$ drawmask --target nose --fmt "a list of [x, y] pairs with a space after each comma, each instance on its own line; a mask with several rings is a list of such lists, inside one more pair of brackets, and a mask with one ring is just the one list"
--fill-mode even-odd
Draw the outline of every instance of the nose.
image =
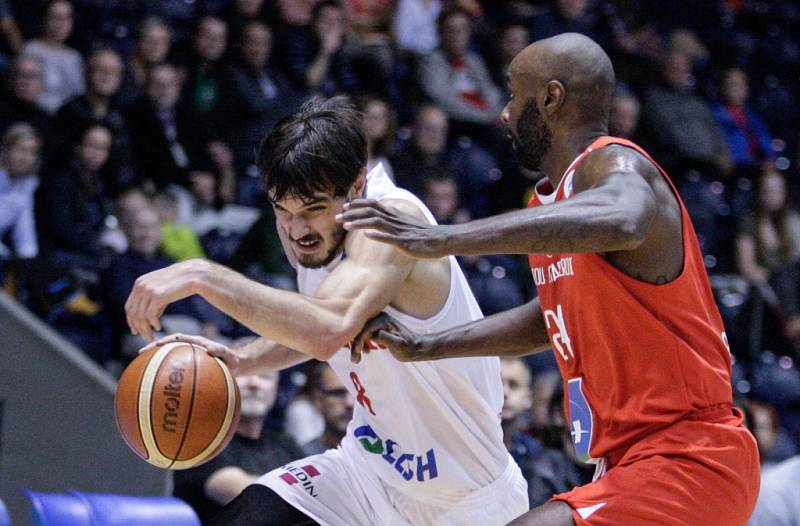
[[312, 232], [311, 230], [306, 222], [294, 216], [290, 221], [288, 229], [288, 232], [292, 240], [298, 240]]
[[506, 124], [508, 124], [510, 116], [509, 105], [510, 103], [504, 107], [501, 113], [501, 120]]

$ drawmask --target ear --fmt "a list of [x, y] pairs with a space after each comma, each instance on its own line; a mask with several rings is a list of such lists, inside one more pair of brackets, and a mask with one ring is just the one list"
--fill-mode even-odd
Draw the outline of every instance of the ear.
[[364, 189], [365, 191], [367, 170], [366, 167], [363, 167], [360, 172], [352, 187], [350, 195], [348, 197], [352, 199], [363, 197]]
[[545, 88], [543, 104], [544, 113], [551, 115], [555, 113], [564, 103], [566, 98], [566, 91], [562, 82], [557, 80], [551, 80], [546, 84]]

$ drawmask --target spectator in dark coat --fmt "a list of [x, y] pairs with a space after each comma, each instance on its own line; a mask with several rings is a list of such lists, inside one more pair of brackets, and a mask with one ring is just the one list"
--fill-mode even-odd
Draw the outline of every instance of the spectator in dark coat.
[[103, 235], [106, 229], [106, 219], [112, 212], [110, 201], [105, 193], [100, 173], [108, 158], [112, 142], [112, 136], [108, 129], [100, 126], [94, 126], [86, 130], [76, 150], [76, 155], [63, 166], [53, 166], [44, 174], [42, 182], [37, 192], [35, 205], [37, 228], [41, 251], [67, 265], [97, 269], [103, 264], [102, 257], [108, 253]]
[[58, 145], [60, 149], [69, 148], [80, 140], [81, 132], [93, 125], [104, 126], [110, 130], [114, 139], [110, 156], [103, 175], [109, 195], [113, 197], [133, 184], [133, 173], [130, 164], [130, 145], [124, 117], [115, 102], [115, 96], [120, 87], [123, 70], [122, 60], [114, 50], [105, 49], [94, 52], [87, 61], [86, 78], [87, 91], [83, 94], [72, 99], [59, 109], [54, 123], [58, 134]]
[[140, 24], [134, 52], [127, 62], [123, 85], [118, 96], [119, 106], [126, 107], [131, 105], [141, 93], [144, 88], [151, 68], [166, 61], [171, 48], [172, 34], [171, 29], [163, 20], [152, 16], [147, 18]]
[[277, 121], [284, 116], [293, 112], [300, 102], [300, 96], [289, 84], [288, 80], [278, 71], [269, 65], [272, 49], [273, 33], [271, 28], [260, 22], [250, 22], [243, 27], [238, 58], [225, 75], [226, 81], [223, 85], [222, 112], [225, 116], [222, 130], [224, 139], [232, 146], [239, 170], [255, 163], [255, 153], [262, 140]]
[[42, 138], [46, 149], [50, 146], [51, 128], [51, 118], [43, 108], [37, 102], [44, 88], [43, 73], [43, 67], [41, 61], [34, 57], [22, 55], [15, 59], [11, 66], [8, 89], [0, 102], [0, 135], [12, 124], [19, 122], [26, 122], [33, 126]]
[[299, 89], [311, 91], [327, 97], [343, 92], [353, 95], [358, 94], [359, 86], [350, 61], [344, 50], [346, 31], [344, 10], [337, 2], [326, 0], [315, 5], [311, 26], [305, 27], [292, 27], [287, 30], [282, 47], [282, 54], [291, 79]]
[[222, 19], [212, 16], [205, 16], [199, 20], [192, 43], [192, 47], [187, 65], [187, 80], [183, 87], [183, 103], [187, 105], [190, 111], [196, 114], [208, 123], [216, 127], [220, 116], [218, 112], [223, 73], [223, 58], [227, 49], [228, 41], [228, 32], [227, 23]]
[[672, 175], [677, 178], [686, 168], [698, 168], [703, 172], [716, 171], [728, 174], [732, 167], [726, 143], [708, 104], [694, 92], [694, 81], [689, 57], [681, 53], [671, 53], [664, 61], [662, 73], [664, 78], [661, 83], [653, 86], [647, 91], [643, 105], [642, 123], [648, 140], [654, 144], [654, 153], [668, 170], [672, 167], [676, 173]]
[[210, 161], [208, 157], [206, 127], [197, 117], [186, 108], [178, 105], [179, 96], [181, 87], [180, 76], [175, 67], [169, 64], [162, 64], [152, 68], [147, 82], [146, 93], [135, 102], [126, 114], [126, 118], [132, 146], [132, 156], [140, 177], [146, 182], [160, 188], [172, 183], [189, 186], [189, 171], [196, 166], [210, 166]]

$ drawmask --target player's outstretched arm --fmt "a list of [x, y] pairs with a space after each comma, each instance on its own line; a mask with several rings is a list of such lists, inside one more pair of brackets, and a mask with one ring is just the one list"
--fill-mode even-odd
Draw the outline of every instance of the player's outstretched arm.
[[[160, 330], [159, 318], [169, 304], [194, 294], [199, 294], [212, 304], [258, 334], [284, 346], [322, 360], [327, 360], [340, 348], [352, 340], [368, 320], [377, 314], [393, 300], [416, 262], [391, 246], [373, 241], [360, 232], [350, 234], [347, 242], [348, 256], [321, 284], [315, 297], [277, 289], [255, 282], [228, 268], [206, 260], [188, 260], [138, 278], [126, 305], [126, 313], [132, 332], [142, 334], [152, 340], [153, 329]], [[414, 205], [408, 205], [402, 212], [422, 214]]]
[[369, 341], [387, 347], [396, 359], [403, 361], [423, 361], [447, 358], [485, 356], [522, 356], [546, 350], [550, 345], [538, 297], [530, 302], [515, 308], [440, 333], [424, 334], [415, 333], [387, 314], [382, 313], [368, 322], [357, 337], [352, 347], [351, 360], [355, 363], [360, 362], [362, 353], [369, 353], [365, 343]]
[[549, 253], [609, 252], [634, 249], [644, 241], [655, 213], [655, 195], [651, 187], [654, 167], [630, 149], [608, 147], [589, 154], [574, 177], [575, 196], [551, 205], [521, 210], [457, 225], [431, 225], [402, 215], [371, 200], [356, 200], [346, 205], [345, 210], [337, 219], [349, 230], [365, 229], [369, 238], [391, 244], [416, 258], [434, 258], [449, 254], [464, 255]]

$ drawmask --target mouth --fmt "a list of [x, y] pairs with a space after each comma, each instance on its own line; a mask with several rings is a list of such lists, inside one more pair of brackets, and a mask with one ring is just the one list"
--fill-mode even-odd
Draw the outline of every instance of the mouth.
[[317, 237], [313, 237], [311, 238], [302, 238], [298, 240], [294, 240], [294, 243], [300, 253], [309, 254], [316, 252], [322, 243], [321, 239]]

